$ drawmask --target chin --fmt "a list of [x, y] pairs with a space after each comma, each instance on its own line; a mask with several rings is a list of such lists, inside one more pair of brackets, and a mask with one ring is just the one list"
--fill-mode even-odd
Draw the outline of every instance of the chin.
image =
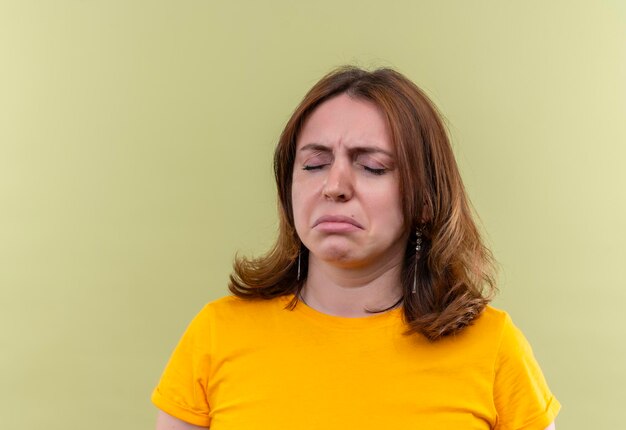
[[334, 247], [328, 248], [313, 253], [317, 258], [327, 263], [333, 264], [344, 267], [354, 267], [359, 266], [362, 259], [353, 249], [338, 247]]
[[355, 259], [354, 258], [351, 252], [343, 250], [331, 250], [324, 252], [320, 256], [319, 254], [320, 259], [330, 262], [334, 261], [339, 262], [348, 262]]

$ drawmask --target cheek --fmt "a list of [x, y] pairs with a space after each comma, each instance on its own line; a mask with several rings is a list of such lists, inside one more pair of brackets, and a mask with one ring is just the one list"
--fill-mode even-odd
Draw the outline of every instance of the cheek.
[[403, 200], [400, 194], [400, 186], [398, 178], [394, 178], [394, 181], [390, 185], [388, 189], [389, 191], [386, 195], [387, 200], [386, 204], [389, 209], [393, 208], [392, 212], [395, 218], [401, 222], [403, 222], [404, 215], [403, 214]]
[[378, 193], [375, 197], [370, 200], [370, 210], [372, 214], [379, 214], [378, 216], [384, 223], [390, 227], [393, 226], [399, 226], [403, 225], [404, 220], [402, 202], [401, 196], [399, 195], [399, 191], [392, 189], [391, 190], [387, 189], [387, 191]]
[[291, 202], [293, 215], [294, 217], [294, 221], [297, 223], [299, 219], [300, 214], [302, 205], [298, 196], [294, 193], [292, 193], [292, 197]]
[[364, 183], [361, 188], [367, 191], [366, 192], [365, 196], [370, 198], [369, 199], [371, 206], [383, 207], [387, 209], [387, 211], [402, 207], [402, 200], [400, 194], [399, 185], [395, 179], [396, 178], [390, 178], [383, 183]]
[[306, 222], [305, 217], [306, 213], [306, 209], [305, 205], [306, 199], [304, 191], [302, 187], [298, 184], [294, 182], [292, 186], [291, 201], [293, 215], [294, 219], [294, 223], [297, 230]]
[[291, 198], [294, 215], [298, 212], [301, 212], [307, 210], [307, 205], [310, 205], [312, 197], [315, 192], [317, 184], [309, 178], [302, 178], [294, 175], [291, 192]]

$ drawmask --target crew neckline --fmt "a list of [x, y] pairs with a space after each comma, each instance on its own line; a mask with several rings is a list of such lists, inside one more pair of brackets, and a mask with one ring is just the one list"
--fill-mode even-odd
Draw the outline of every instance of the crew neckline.
[[[317, 310], [306, 304], [303, 300], [299, 299], [294, 309], [291, 311], [288, 308], [287, 311], [299, 314], [319, 324], [335, 328], [358, 329], [364, 329], [391, 326], [402, 322], [403, 308], [402, 303], [395, 308], [385, 312], [373, 314], [369, 316], [357, 317], [346, 317], [331, 315]], [[289, 294], [282, 297], [285, 306], [294, 298], [294, 294]]]

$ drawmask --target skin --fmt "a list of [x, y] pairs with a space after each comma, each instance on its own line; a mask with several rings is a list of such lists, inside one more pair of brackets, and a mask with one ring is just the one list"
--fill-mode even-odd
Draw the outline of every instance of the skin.
[[204, 430], [208, 428], [208, 427], [195, 426], [170, 415], [160, 410], [159, 410], [157, 415], [156, 430]]
[[[338, 316], [355, 317], [369, 315], [365, 309], [389, 307], [401, 297], [400, 272], [408, 235], [405, 231], [394, 150], [383, 115], [372, 103], [342, 94], [331, 99], [318, 106], [305, 123], [297, 142], [292, 187], [292, 204], [296, 231], [309, 252], [309, 270], [302, 296], [308, 305], [322, 312]], [[324, 216], [344, 216], [359, 226], [353, 226], [346, 222], [317, 224]]]
[[[348, 317], [368, 316], [366, 309], [385, 308], [396, 302], [401, 295], [400, 278], [401, 265], [409, 233], [404, 229], [398, 173], [396, 169], [393, 146], [382, 114], [373, 104], [342, 94], [325, 102], [314, 111], [305, 124], [297, 142], [292, 187], [292, 202], [297, 233], [309, 251], [309, 270], [302, 296], [307, 305], [327, 314]], [[206, 428], [191, 425], [159, 410], [156, 430], [193, 430]], [[344, 216], [342, 220], [322, 218], [328, 216]], [[554, 422], [546, 430], [555, 430]]]

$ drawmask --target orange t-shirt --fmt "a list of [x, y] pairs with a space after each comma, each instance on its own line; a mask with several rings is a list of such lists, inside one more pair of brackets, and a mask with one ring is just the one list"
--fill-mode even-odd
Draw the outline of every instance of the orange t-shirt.
[[300, 301], [294, 310], [284, 309], [292, 295], [269, 300], [245, 300], [231, 296], [207, 304], [191, 322], [172, 355], [152, 397], [153, 404], [167, 413], [189, 423], [217, 430], [346, 429], [412, 429], [507, 429], [543, 430], [555, 419], [560, 406], [548, 387], [527, 341], [505, 312], [487, 307], [474, 323], [457, 335], [431, 342], [419, 335], [404, 335], [405, 325], [400, 307], [386, 313], [360, 318], [343, 318], [320, 313]]

